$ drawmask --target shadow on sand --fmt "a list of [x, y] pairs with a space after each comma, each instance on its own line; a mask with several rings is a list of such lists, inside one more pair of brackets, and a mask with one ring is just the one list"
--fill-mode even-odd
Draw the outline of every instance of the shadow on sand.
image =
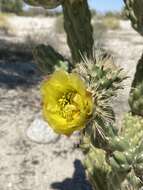
[[72, 178], [68, 178], [61, 182], [56, 182], [52, 184], [51, 185], [52, 188], [56, 190], [92, 190], [91, 186], [87, 180], [86, 177], [84, 168], [80, 160], [75, 160], [74, 165], [75, 170], [73, 175]]
[[4, 44], [4, 48], [0, 48], [0, 87], [9, 88], [15, 88], [19, 86], [26, 87], [26, 88], [31, 86], [32, 85], [36, 85], [39, 81], [41, 76], [36, 64], [34, 62], [32, 54], [32, 50], [26, 50], [22, 44], [17, 44], [6, 43], [5, 41], [1, 40], [0, 39], [0, 44]]

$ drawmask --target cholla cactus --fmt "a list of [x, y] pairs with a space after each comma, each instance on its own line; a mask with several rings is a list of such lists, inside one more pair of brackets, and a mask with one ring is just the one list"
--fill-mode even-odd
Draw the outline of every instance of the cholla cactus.
[[87, 128], [83, 131], [81, 147], [85, 153], [85, 166], [88, 172], [91, 181], [93, 185], [94, 189], [98, 190], [103, 189], [109, 190], [128, 189], [133, 189], [137, 190], [141, 187], [142, 183], [142, 163], [143, 165], [142, 155], [143, 141], [142, 143], [143, 135], [143, 120], [140, 118], [135, 118], [131, 116], [127, 118], [125, 123], [119, 132], [113, 125], [114, 115], [111, 107], [109, 106], [111, 97], [116, 95], [116, 91], [121, 88], [120, 84], [125, 78], [120, 69], [117, 69], [114, 65], [111, 57], [105, 56], [101, 53], [97, 54], [96, 50], [96, 58], [92, 60], [84, 59], [84, 63], [77, 65], [76, 71], [84, 78], [87, 83], [89, 90], [92, 92], [94, 100], [94, 109], [92, 119], [87, 125]]
[[[142, 118], [136, 117], [128, 116], [120, 132], [115, 128], [114, 123], [115, 115], [110, 105], [111, 97], [116, 96], [118, 89], [122, 88], [121, 82], [126, 78], [122, 73], [122, 70], [115, 67], [111, 56], [108, 55], [96, 50], [96, 54], [92, 58], [92, 48], [93, 44], [92, 29], [90, 22], [91, 17], [88, 6], [87, 0], [65, 0], [61, 1], [35, 0], [24, 0], [34, 5], [41, 5], [45, 7], [52, 8], [57, 6], [62, 3], [64, 15], [64, 23], [67, 34], [68, 43], [72, 54], [73, 63], [79, 63], [71, 74], [64, 71], [57, 71], [42, 83], [43, 113], [45, 119], [55, 131], [69, 136], [76, 130], [82, 129], [81, 136], [81, 147], [85, 155], [85, 166], [94, 189], [99, 190], [133, 190], [137, 190], [142, 186], [143, 176], [143, 123]], [[142, 29], [141, 25], [142, 19], [142, 14], [136, 12], [136, 9], [141, 1], [126, 0], [125, 2], [129, 11], [133, 10], [137, 20], [137, 27], [133, 24], [136, 29], [142, 34]], [[49, 55], [49, 59], [45, 59], [47, 54], [46, 49], [40, 49], [42, 50], [36, 49], [34, 55], [41, 67], [47, 65], [51, 64], [51, 58]], [[132, 15], [132, 21], [134, 16], [131, 13], [128, 15]], [[81, 58], [84, 61], [81, 63]], [[139, 94], [141, 95], [142, 91], [140, 91]], [[80, 55], [87, 55], [84, 57]]]
[[94, 54], [92, 59], [88, 59], [87, 57], [83, 57], [83, 63], [77, 64], [75, 71], [79, 73], [85, 81], [87, 84], [89, 91], [91, 91], [93, 95], [94, 99], [95, 108], [94, 113], [95, 113], [94, 118], [98, 118], [99, 119], [95, 119], [97, 127], [98, 123], [106, 123], [105, 118], [109, 120], [107, 121], [111, 121], [114, 119], [114, 115], [111, 107], [110, 106], [109, 101], [111, 97], [116, 95], [118, 89], [120, 89], [123, 87], [119, 84], [126, 78], [122, 73], [122, 69], [117, 69], [113, 62], [113, 58], [100, 50], [96, 50], [96, 54], [95, 55]]
[[83, 62], [77, 65], [73, 72], [69, 74], [64, 71], [55, 72], [50, 78], [45, 80], [42, 84], [43, 112], [45, 120], [49, 122], [54, 131], [69, 136], [76, 130], [81, 130], [81, 147], [85, 155], [85, 159], [84, 163], [94, 189], [97, 190], [123, 190], [132, 189], [137, 190], [142, 186], [143, 176], [143, 119], [138, 117], [129, 116], [128, 115], [120, 132], [114, 126], [114, 116], [112, 108], [110, 106], [110, 99], [117, 94], [117, 90], [121, 88], [121, 83], [126, 77], [123, 75], [122, 70], [115, 67], [111, 56], [108, 55], [96, 50], [96, 54], [91, 60], [86, 57], [83, 57]]

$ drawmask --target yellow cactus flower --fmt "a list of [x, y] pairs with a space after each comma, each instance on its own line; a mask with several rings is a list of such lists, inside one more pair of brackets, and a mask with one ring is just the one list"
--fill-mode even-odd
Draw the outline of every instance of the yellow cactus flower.
[[64, 134], [68, 136], [72, 134], [75, 130], [77, 130], [81, 129], [85, 127], [87, 121], [88, 121], [92, 114], [93, 108], [93, 104], [92, 97], [91, 93], [86, 90], [86, 87], [84, 83], [78, 74], [72, 73], [68, 73], [62, 70], [58, 70], [60, 71], [55, 71], [48, 79], [44, 80], [42, 84], [41, 85], [41, 89], [43, 105], [43, 114], [44, 118], [53, 129], [56, 132], [60, 134]]

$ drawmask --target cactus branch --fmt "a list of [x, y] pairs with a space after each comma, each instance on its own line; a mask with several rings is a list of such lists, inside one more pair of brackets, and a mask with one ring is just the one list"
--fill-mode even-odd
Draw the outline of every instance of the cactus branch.
[[83, 0], [69, 1], [65, 0], [62, 4], [64, 17], [64, 24], [65, 30], [67, 34], [67, 38], [68, 44], [71, 50], [72, 58], [74, 63], [80, 62], [81, 60], [81, 54], [86, 54], [88, 58], [92, 55], [93, 40], [92, 33], [92, 27], [90, 22], [91, 20], [91, 16], [88, 5], [87, 0]]

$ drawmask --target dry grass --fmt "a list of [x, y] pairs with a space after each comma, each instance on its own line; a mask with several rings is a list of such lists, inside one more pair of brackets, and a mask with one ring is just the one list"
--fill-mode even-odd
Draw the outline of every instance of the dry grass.
[[104, 26], [108, 29], [115, 30], [120, 28], [120, 26], [119, 19], [115, 17], [103, 17], [103, 20], [102, 21]]
[[93, 28], [93, 36], [94, 40], [95, 40], [102, 43], [102, 42], [104, 39], [104, 37], [107, 31], [107, 29], [103, 24], [102, 22], [98, 22], [96, 21], [92, 24]]
[[9, 22], [8, 18], [11, 16], [14, 16], [11, 14], [0, 13], [0, 31], [4, 32], [4, 34], [8, 34], [7, 35], [11, 33], [12, 33], [12, 29]]
[[5, 33], [7, 31], [8, 25], [7, 17], [5, 15], [1, 14], [0, 15], [0, 30], [4, 31]]
[[93, 16], [92, 19], [92, 24], [94, 33], [93, 34], [95, 40], [97, 40], [97, 41], [102, 43], [103, 40], [104, 42], [104, 39], [108, 30], [116, 30], [120, 28], [120, 22], [118, 18], [111, 16], [104, 16], [96, 15], [98, 16]]

